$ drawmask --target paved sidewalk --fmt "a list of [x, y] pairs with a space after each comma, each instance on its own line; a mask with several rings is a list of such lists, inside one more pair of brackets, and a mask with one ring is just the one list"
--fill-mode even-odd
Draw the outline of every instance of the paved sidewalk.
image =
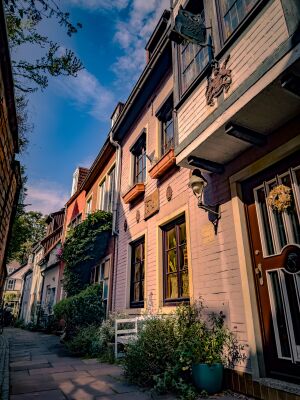
[[[135, 386], [129, 384], [124, 380], [121, 366], [99, 363], [94, 359], [81, 359], [73, 357], [59, 341], [58, 337], [41, 333], [24, 331], [20, 329], [11, 328], [5, 330], [5, 335], [9, 338], [10, 346], [10, 400], [127, 400], [147, 400], [155, 398], [163, 400], [172, 400], [176, 398], [172, 396], [153, 397], [150, 392], [144, 392]], [[219, 396], [210, 399], [227, 400], [235, 400], [239, 398], [245, 399], [245, 396], [231, 395]]]

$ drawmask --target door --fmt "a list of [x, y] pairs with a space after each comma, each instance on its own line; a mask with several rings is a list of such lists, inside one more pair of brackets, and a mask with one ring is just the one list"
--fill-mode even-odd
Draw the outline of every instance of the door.
[[[300, 157], [299, 153], [276, 165], [251, 179], [243, 185], [243, 196], [245, 201], [252, 255], [254, 274], [264, 348], [264, 356], [268, 375], [280, 379], [295, 381], [300, 381], [300, 228], [299, 224], [300, 218], [300, 167], [299, 163]], [[275, 211], [269, 204], [267, 199], [271, 190], [279, 185], [284, 185], [290, 188], [290, 193], [292, 201], [288, 210], [282, 211]]]

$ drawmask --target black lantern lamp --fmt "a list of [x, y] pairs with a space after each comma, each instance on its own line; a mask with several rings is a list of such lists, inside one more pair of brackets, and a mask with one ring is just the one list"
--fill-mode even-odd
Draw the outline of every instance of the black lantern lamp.
[[217, 231], [218, 222], [221, 217], [220, 208], [219, 204], [214, 205], [210, 205], [204, 204], [203, 199], [204, 189], [208, 184], [207, 180], [202, 175], [200, 170], [196, 169], [191, 173], [189, 182], [189, 186], [192, 190], [198, 201], [198, 207], [208, 212], [208, 217], [210, 221], [214, 226], [216, 234]]

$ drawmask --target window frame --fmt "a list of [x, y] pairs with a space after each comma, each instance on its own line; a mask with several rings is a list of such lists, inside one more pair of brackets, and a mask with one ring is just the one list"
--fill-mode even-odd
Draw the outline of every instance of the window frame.
[[[156, 116], [159, 122], [159, 157], [163, 157], [168, 151], [175, 148], [175, 129], [174, 122], [175, 124], [174, 111], [174, 106], [173, 91], [165, 100], [156, 113]], [[171, 144], [165, 145], [167, 136], [166, 132], [165, 125], [168, 121], [167, 117], [171, 112], [171, 116], [169, 127], [172, 123], [173, 129], [172, 128], [173, 133], [172, 140], [168, 142], [172, 142]]]
[[107, 204], [106, 200], [107, 196], [106, 194], [107, 192], [106, 188], [107, 184], [106, 175], [105, 178], [99, 183], [98, 188], [98, 197], [99, 195], [98, 202], [98, 206], [99, 210], [104, 211], [108, 210], [107, 209]]
[[[7, 289], [5, 290], [12, 291], [15, 289], [15, 285], [16, 281], [15, 279], [8, 279], [7, 284]], [[9, 283], [12, 282], [11, 284]]]
[[176, 254], [176, 258], [177, 272], [176, 270], [177, 278], [177, 286], [178, 290], [177, 295], [179, 295], [179, 291], [181, 286], [181, 276], [183, 271], [186, 271], [188, 275], [188, 283], [189, 281], [189, 258], [188, 260], [186, 268], [180, 270], [179, 251], [180, 246], [178, 241], [179, 235], [179, 226], [185, 222], [185, 235], [186, 237], [185, 244], [188, 258], [188, 251], [187, 226], [186, 221], [185, 214], [184, 214], [173, 220], [161, 227], [162, 235], [162, 242], [163, 276], [163, 305], [168, 306], [177, 305], [181, 303], [190, 303], [190, 284], [189, 287], [189, 296], [187, 297], [167, 298], [167, 277], [169, 273], [167, 272], [168, 266], [168, 252], [169, 250], [167, 244], [167, 232], [174, 228], [176, 233], [176, 249], [175, 247]]
[[[129, 308], [144, 308], [145, 300], [145, 259], [146, 261], [145, 254], [145, 235], [130, 244], [131, 255], [130, 258], [130, 291]], [[134, 262], [135, 254], [135, 250], [139, 245], [143, 245], [143, 258], [140, 262], [141, 267], [138, 281], [134, 281], [135, 270], [134, 266], [138, 263]], [[140, 282], [139, 296], [139, 300], [137, 301], [134, 300], [134, 284]], [[141, 300], [142, 294], [142, 286], [143, 288], [143, 297]]]
[[[133, 185], [135, 185], [139, 183], [144, 183], [146, 182], [147, 174], [147, 159], [146, 155], [147, 147], [147, 142], [146, 129], [143, 129], [143, 130], [134, 144], [131, 148], [130, 151], [132, 156], [133, 166], [132, 181]], [[141, 171], [137, 173], [137, 166], [139, 169], [139, 161], [142, 160], [142, 167]], [[139, 176], [142, 175], [142, 179], [143, 180], [139, 181]]]
[[[107, 180], [108, 180], [107, 184], [108, 188], [107, 193], [107, 204], [106, 211], [113, 212], [113, 204], [115, 199], [116, 193], [115, 194], [116, 182], [116, 169], [114, 164], [111, 169], [109, 171], [107, 175]], [[113, 175], [113, 180], [112, 178]]]
[[87, 199], [86, 206], [86, 215], [88, 215], [92, 213], [92, 196], [91, 196]]

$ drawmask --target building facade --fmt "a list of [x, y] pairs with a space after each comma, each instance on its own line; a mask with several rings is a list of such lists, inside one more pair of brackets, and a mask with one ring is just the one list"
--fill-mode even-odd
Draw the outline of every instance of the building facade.
[[15, 154], [18, 153], [18, 133], [16, 112], [15, 108], [14, 91], [11, 66], [4, 13], [1, 1], [0, 8], [0, 103], [0, 297], [2, 292], [4, 283], [6, 277], [5, 258], [13, 220], [16, 209], [21, 182], [20, 171], [20, 165], [15, 159]]
[[[172, 12], [173, 27], [174, 103], [177, 143], [175, 149], [176, 161], [179, 166], [192, 170], [199, 169], [203, 175], [205, 187], [199, 205], [218, 204], [220, 212], [216, 234], [208, 234], [207, 217], [203, 210], [193, 212], [192, 220], [198, 221], [194, 227], [191, 221], [191, 247], [194, 293], [227, 304], [231, 326], [249, 348], [249, 359], [239, 378], [231, 382], [236, 390], [241, 384], [248, 393], [253, 395], [253, 379], [270, 378], [300, 382], [299, 356], [300, 332], [298, 328], [299, 315], [300, 228], [299, 165], [299, 127], [300, 103], [299, 34], [300, 6], [298, 1], [183, 1], [173, 1]], [[206, 34], [204, 46], [191, 42], [190, 32], [177, 31], [176, 24], [181, 18], [189, 18], [193, 14], [200, 15]], [[287, 194], [291, 202], [280, 208], [275, 200]], [[188, 12], [183, 14], [180, 5]]]

